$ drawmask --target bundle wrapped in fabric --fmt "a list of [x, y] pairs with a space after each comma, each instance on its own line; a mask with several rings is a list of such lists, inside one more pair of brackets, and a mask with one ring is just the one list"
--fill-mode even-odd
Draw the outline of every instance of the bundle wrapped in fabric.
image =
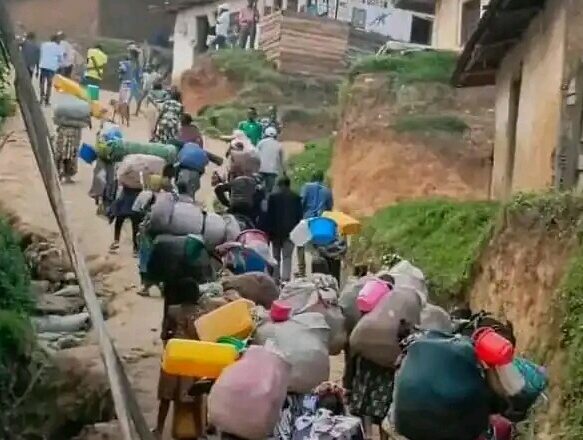
[[277, 423], [285, 399], [290, 377], [290, 366], [281, 355], [266, 347], [251, 346], [239, 361], [224, 370], [213, 386], [208, 398], [208, 412], [209, 420], [219, 431], [250, 440], [269, 438]]
[[251, 272], [246, 274], [222, 277], [222, 286], [224, 291], [233, 290], [244, 298], [252, 301], [257, 304], [266, 308], [270, 308], [272, 304], [279, 296], [280, 292], [278, 287], [273, 278], [266, 274], [261, 272]]
[[232, 175], [239, 176], [251, 176], [260, 171], [261, 164], [261, 160], [256, 150], [254, 148], [242, 151], [234, 150], [231, 151], [230, 172]]
[[487, 430], [490, 412], [491, 394], [470, 339], [438, 332], [429, 332], [412, 342], [407, 348], [405, 357], [395, 377], [391, 419], [398, 433], [409, 439], [420, 440], [474, 440]]
[[453, 331], [453, 324], [450, 315], [441, 307], [428, 303], [425, 306], [421, 312], [420, 327], [425, 330], [432, 330], [445, 332], [449, 333]]
[[285, 359], [291, 366], [291, 377], [287, 391], [299, 393], [308, 393], [316, 386], [328, 379], [330, 370], [328, 347], [330, 329], [323, 316], [319, 313], [305, 313], [295, 316], [284, 322], [276, 323], [268, 320], [260, 324], [255, 332], [254, 341], [260, 345], [265, 345], [269, 339], [274, 342], [277, 349], [281, 351]]
[[207, 213], [200, 206], [190, 202], [176, 200], [172, 193], [159, 193], [151, 209], [149, 233], [155, 234], [167, 234], [178, 235], [201, 234], [207, 249], [212, 250], [223, 243], [235, 240], [240, 233], [239, 225], [232, 215], [227, 214], [222, 216], [215, 213]]
[[69, 127], [74, 128], [88, 128], [91, 124], [90, 119], [83, 120], [81, 119], [74, 119], [66, 117], [61, 117], [53, 116], [53, 122], [55, 126]]
[[346, 329], [346, 321], [338, 301], [338, 285], [336, 279], [330, 275], [314, 274], [310, 278], [302, 279], [297, 279], [286, 284], [281, 293], [280, 299], [285, 301], [292, 306], [292, 313], [297, 314], [309, 312], [320, 313], [325, 318], [326, 322], [330, 328], [329, 351], [330, 355], [336, 355], [340, 353], [346, 344], [348, 336]]
[[161, 174], [166, 164], [164, 159], [154, 156], [142, 154], [132, 154], [124, 157], [117, 169], [117, 175], [119, 183], [129, 188], [139, 189], [143, 188], [143, 184], [152, 176]]
[[351, 353], [357, 354], [383, 367], [393, 368], [400, 353], [398, 334], [403, 321], [410, 325], [419, 325], [422, 306], [421, 301], [416, 291], [411, 288], [395, 287], [392, 293], [384, 298], [372, 311], [362, 317], [353, 330], [350, 336]]
[[175, 162], [177, 158], [177, 149], [174, 145], [170, 145], [157, 143], [133, 142], [125, 141], [123, 139], [115, 138], [107, 142], [101, 142], [97, 152], [101, 159], [112, 162], [120, 162], [125, 156], [133, 154], [141, 154], [159, 157], [164, 160], [167, 164], [171, 164]]
[[64, 94], [60, 94], [55, 101], [53, 116], [56, 119], [79, 121], [91, 121], [91, 107], [88, 102], [70, 95]]
[[417, 293], [420, 297], [424, 306], [427, 302], [428, 292], [425, 277], [421, 270], [406, 260], [402, 260], [391, 268], [388, 273], [392, 276], [395, 282], [395, 287], [407, 287], [415, 289]]

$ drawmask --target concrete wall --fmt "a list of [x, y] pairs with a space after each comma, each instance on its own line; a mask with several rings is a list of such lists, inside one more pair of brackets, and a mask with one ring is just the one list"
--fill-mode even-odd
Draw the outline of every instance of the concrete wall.
[[[196, 17], [203, 16], [209, 17], [209, 22], [214, 23], [214, 14], [217, 8], [218, 3], [192, 7], [178, 12], [175, 17], [174, 32], [173, 61], [172, 78], [174, 82], [179, 82], [181, 76], [184, 71], [193, 67], [195, 60], [194, 48], [196, 43], [197, 29], [197, 22]], [[231, 12], [237, 11], [243, 8], [247, 2], [246, 0], [238, 0], [229, 2]]]
[[[494, 152], [494, 164], [492, 182], [492, 195], [496, 198], [507, 198], [511, 192], [539, 190], [552, 186], [555, 166], [554, 157], [559, 142], [561, 127], [560, 120], [563, 101], [561, 90], [565, 55], [566, 14], [564, 4], [559, 0], [549, 0], [546, 8], [532, 23], [519, 44], [504, 59], [497, 77], [496, 110], [496, 130]], [[513, 78], [517, 77], [522, 70], [522, 76], [516, 132], [516, 149], [511, 181], [506, 170], [511, 159], [511, 147], [508, 134], [512, 129], [509, 125], [510, 94]]]
[[14, 21], [23, 25], [18, 27], [27, 31], [34, 31], [43, 39], [60, 30], [73, 37], [78, 36], [96, 37], [98, 31], [99, 23], [99, 0], [13, 0], [8, 3], [11, 16]]
[[[435, 18], [433, 32], [433, 46], [439, 49], [450, 50], [460, 50], [462, 45], [461, 38], [461, 31], [462, 9], [464, 3], [470, 0], [436, 0]], [[480, 0], [481, 14], [483, 14], [490, 0]]]

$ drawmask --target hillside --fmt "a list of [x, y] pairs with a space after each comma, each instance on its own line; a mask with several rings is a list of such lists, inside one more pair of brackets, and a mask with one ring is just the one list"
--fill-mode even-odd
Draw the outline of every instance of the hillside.
[[538, 408], [529, 427], [534, 434], [522, 438], [575, 440], [583, 437], [583, 405], [580, 398], [583, 388], [581, 364], [582, 349], [581, 328], [583, 320], [583, 246], [581, 241], [583, 220], [583, 198], [569, 194], [550, 194], [519, 195], [506, 204], [425, 200], [397, 204], [380, 211], [366, 221], [362, 234], [354, 239], [351, 254], [352, 263], [379, 267], [388, 262], [397, 254], [418, 264], [428, 277], [431, 301], [446, 306], [469, 303], [474, 310], [486, 310], [513, 322], [519, 351], [526, 354], [547, 368], [551, 379], [548, 393], [549, 403]]
[[330, 172], [334, 185], [334, 195], [340, 209], [359, 215], [368, 215], [385, 206], [403, 200], [435, 196], [441, 196], [472, 200], [487, 199], [491, 167], [493, 119], [491, 91], [487, 89], [457, 90], [447, 85], [455, 57], [451, 53], [431, 52], [420, 52], [408, 54], [364, 58], [355, 64], [341, 91], [340, 103], [341, 113]]

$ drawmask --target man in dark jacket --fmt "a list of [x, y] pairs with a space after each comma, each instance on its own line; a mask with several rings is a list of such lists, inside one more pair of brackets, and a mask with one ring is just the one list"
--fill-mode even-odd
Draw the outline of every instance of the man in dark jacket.
[[261, 204], [264, 199], [265, 192], [260, 180], [259, 176], [239, 176], [227, 182], [219, 184], [215, 188], [215, 194], [220, 203], [227, 207], [229, 212], [236, 216], [242, 216], [249, 220], [256, 226], [258, 222], [261, 211]]
[[299, 195], [292, 191], [290, 187], [290, 179], [286, 176], [280, 178], [277, 185], [278, 190], [270, 195], [268, 199], [266, 221], [266, 228], [272, 242], [274, 257], [278, 264], [280, 272], [275, 275], [278, 279], [280, 274], [282, 281], [286, 282], [290, 280], [292, 267], [292, 260], [294, 245], [290, 238], [290, 233], [301, 220], [303, 216], [301, 199]]

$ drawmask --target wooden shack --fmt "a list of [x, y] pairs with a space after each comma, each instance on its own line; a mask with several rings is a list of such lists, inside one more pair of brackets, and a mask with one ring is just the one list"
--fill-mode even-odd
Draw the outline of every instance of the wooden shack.
[[274, 13], [263, 17], [260, 23], [260, 34], [259, 49], [263, 51], [269, 60], [275, 62], [279, 70], [285, 73], [312, 76], [340, 76], [345, 73], [349, 64], [349, 60], [358, 55], [373, 53], [384, 44], [386, 38], [378, 35], [354, 30], [349, 24], [327, 18], [315, 17], [296, 13], [288, 10]]

